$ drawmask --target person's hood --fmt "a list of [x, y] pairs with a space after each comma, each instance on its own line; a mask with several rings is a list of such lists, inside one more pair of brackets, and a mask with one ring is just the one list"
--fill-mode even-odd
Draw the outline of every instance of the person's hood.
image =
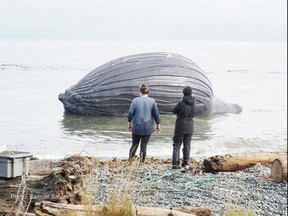
[[185, 103], [190, 105], [193, 104], [193, 103], [195, 99], [193, 96], [184, 96], [183, 98], [183, 102], [185, 102]]

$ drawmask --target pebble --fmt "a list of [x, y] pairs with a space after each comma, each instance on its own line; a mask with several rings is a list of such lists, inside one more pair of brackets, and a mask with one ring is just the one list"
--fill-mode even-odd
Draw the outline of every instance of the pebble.
[[119, 199], [123, 198], [123, 193], [129, 193], [134, 205], [154, 207], [163, 207], [167, 208], [174, 207], [205, 207], [209, 208], [213, 211], [213, 215], [225, 215], [226, 211], [229, 206], [239, 207], [244, 210], [251, 209], [256, 215], [275, 216], [287, 216], [287, 182], [273, 183], [268, 177], [271, 171], [269, 167], [258, 164], [250, 168], [235, 173], [229, 172], [220, 172], [216, 174], [206, 173], [202, 175], [198, 174], [193, 175], [188, 173], [182, 173], [178, 170], [172, 170], [167, 166], [153, 166], [143, 165], [131, 175], [127, 174], [129, 167], [120, 169], [118, 174], [111, 177], [112, 170], [104, 167], [98, 167], [94, 175], [90, 175], [85, 178], [86, 184], [89, 185], [88, 192], [95, 204], [102, 204], [106, 202], [111, 191], [116, 191], [119, 195]]

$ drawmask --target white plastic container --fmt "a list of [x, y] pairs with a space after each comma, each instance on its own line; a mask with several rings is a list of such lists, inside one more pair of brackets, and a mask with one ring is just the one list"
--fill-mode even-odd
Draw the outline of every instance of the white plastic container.
[[29, 165], [30, 159], [33, 155], [31, 153], [27, 152], [11, 151], [12, 154], [7, 155], [5, 154], [1, 154], [0, 152], [0, 177], [5, 178], [11, 178], [19, 176], [21, 176], [25, 169], [25, 175], [28, 175], [29, 169]]

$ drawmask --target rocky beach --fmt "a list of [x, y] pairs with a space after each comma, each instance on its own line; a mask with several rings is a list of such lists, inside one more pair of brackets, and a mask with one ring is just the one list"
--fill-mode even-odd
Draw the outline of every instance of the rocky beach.
[[[102, 167], [93, 175], [87, 179], [87, 184], [89, 184], [90, 192], [95, 204], [99, 204], [104, 203], [108, 196], [109, 192], [112, 188], [111, 185], [118, 186], [114, 189], [118, 193], [125, 193], [125, 189], [128, 185], [129, 190], [132, 195], [134, 204], [141, 206], [174, 208], [187, 206], [194, 207], [203, 207], [208, 208], [212, 211], [213, 215], [226, 215], [228, 209], [234, 208], [252, 212], [256, 215], [274, 216], [277, 215], [287, 215], [287, 182], [275, 183], [270, 179], [271, 167], [259, 164], [243, 170], [235, 172], [204, 173], [196, 170], [172, 170], [169, 161], [165, 161], [158, 161], [158, 163], [141, 165], [133, 168], [125, 166], [121, 166], [116, 169], [106, 169]], [[129, 176], [130, 169], [133, 169], [133, 176]]]
[[[32, 160], [30, 172], [26, 178], [25, 189], [20, 177], [13, 179], [0, 179], [1, 190], [6, 192], [6, 197], [2, 194], [0, 198], [2, 216], [15, 211], [18, 204], [22, 204], [22, 209], [33, 215], [44, 215], [38, 204], [44, 201], [68, 205], [103, 206], [111, 204], [112, 200], [119, 205], [127, 201], [136, 206], [159, 208], [165, 209], [192, 208], [205, 209], [196, 215], [229, 215], [229, 212], [243, 212], [236, 215], [276, 215], [287, 216], [287, 181], [273, 182], [271, 178], [271, 166], [258, 163], [241, 170], [230, 172], [204, 172], [203, 161], [191, 160], [190, 169], [171, 169], [171, 159], [149, 158], [142, 165], [137, 157], [131, 164], [125, 159], [112, 158], [104, 159], [75, 155], [59, 161], [42, 160]], [[22, 202], [8, 195], [19, 193], [19, 187], [21, 194], [26, 194]], [[35, 170], [35, 161], [39, 164]], [[5, 188], [10, 187], [7, 192]]]

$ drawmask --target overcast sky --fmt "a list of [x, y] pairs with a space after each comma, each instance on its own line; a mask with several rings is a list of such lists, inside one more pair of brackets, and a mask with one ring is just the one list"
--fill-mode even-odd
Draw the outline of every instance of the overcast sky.
[[24, 36], [67, 37], [89, 37], [105, 39], [153, 39], [178, 40], [182, 39], [189, 40], [228, 40], [237, 41], [241, 40], [250, 41], [287, 41], [287, 0], [93, 0], [0, 0], [0, 37], [15, 36], [20, 37]]

